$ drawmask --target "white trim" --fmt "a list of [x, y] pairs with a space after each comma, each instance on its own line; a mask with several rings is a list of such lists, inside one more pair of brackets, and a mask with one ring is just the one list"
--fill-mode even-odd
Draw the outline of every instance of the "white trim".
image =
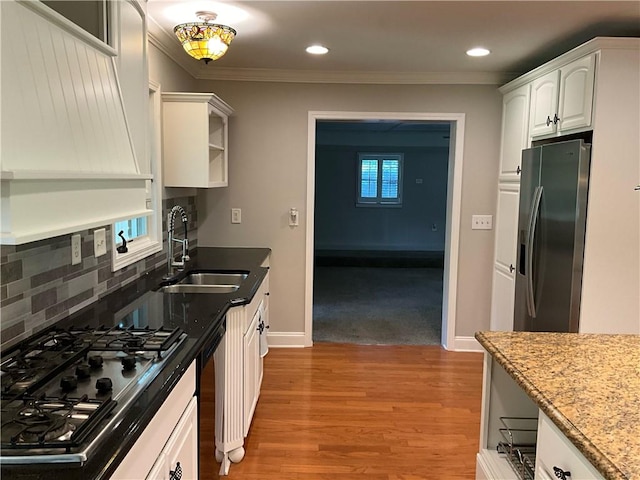
[[149, 80], [149, 120], [153, 125], [149, 130], [147, 150], [150, 158], [150, 167], [152, 174], [148, 176], [152, 179], [150, 189], [148, 193], [147, 202], [151, 202], [151, 212], [147, 224], [148, 237], [129, 243], [129, 251], [125, 254], [118, 254], [114, 243], [112, 250], [112, 271], [116, 271], [143, 259], [155, 253], [162, 251], [163, 246], [162, 225], [162, 179], [161, 144], [161, 120], [162, 92], [160, 83]]
[[390, 72], [370, 71], [366, 72], [270, 69], [221, 67], [211, 68], [201, 63], [195, 77], [199, 80], [222, 80], [268, 82], [299, 83], [365, 84], [408, 84], [485, 85], [502, 85], [515, 75], [507, 73], [479, 72]]
[[373, 112], [308, 111], [307, 186], [306, 210], [307, 214], [306, 234], [305, 277], [305, 319], [304, 346], [312, 346], [313, 310], [313, 290], [315, 183], [315, 133], [317, 120], [393, 120], [408, 121], [412, 120], [450, 122], [451, 126], [448, 191], [446, 223], [445, 258], [443, 296], [442, 345], [449, 350], [455, 349], [456, 300], [457, 296], [457, 279], [461, 214], [462, 178], [464, 151], [464, 138], [465, 114], [461, 113]]
[[458, 352], [483, 352], [484, 350], [477, 340], [471, 336], [455, 336], [454, 341], [453, 348], [449, 349]]
[[305, 332], [269, 332], [267, 338], [269, 348], [299, 348], [309, 346], [311, 346], [306, 344], [305, 336]]
[[602, 49], [624, 49], [637, 50], [640, 45], [640, 38], [612, 37], [597, 37], [584, 43], [540, 66], [520, 76], [508, 83], [500, 87], [499, 91], [503, 94], [507, 93], [529, 83], [545, 74]]

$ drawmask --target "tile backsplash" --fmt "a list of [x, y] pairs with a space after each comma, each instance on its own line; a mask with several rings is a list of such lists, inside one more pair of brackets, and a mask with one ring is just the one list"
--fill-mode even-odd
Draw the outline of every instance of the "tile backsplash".
[[158, 267], [166, 264], [166, 216], [171, 206], [180, 205], [187, 211], [189, 245], [191, 250], [197, 246], [197, 213], [195, 196], [163, 200], [163, 250], [115, 272], [111, 272], [111, 251], [113, 247], [112, 225], [106, 225], [107, 254], [96, 258], [93, 254], [93, 229], [79, 232], [82, 238], [82, 263], [71, 266], [71, 234], [16, 246], [2, 245], [0, 256], [0, 348], [4, 348], [60, 320]]

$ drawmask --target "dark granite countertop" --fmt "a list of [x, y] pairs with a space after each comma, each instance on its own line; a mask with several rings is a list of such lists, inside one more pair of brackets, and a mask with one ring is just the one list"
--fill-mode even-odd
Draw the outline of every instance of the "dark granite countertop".
[[600, 473], [608, 480], [640, 479], [640, 335], [515, 332], [477, 332], [475, 337], [480, 343]]
[[140, 326], [154, 328], [183, 328], [187, 336], [159, 374], [149, 386], [130, 407], [123, 419], [108, 435], [84, 465], [53, 464], [9, 466], [2, 465], [2, 479], [97, 479], [106, 479], [110, 477], [189, 366], [198, 358], [224, 322], [224, 316], [230, 307], [246, 304], [250, 302], [268, 271], [261, 265], [271, 252], [269, 248], [237, 248], [199, 247], [184, 271], [210, 269], [250, 271], [249, 275], [237, 291], [229, 294], [167, 294], [156, 291], [167, 268], [157, 269], [58, 323], [59, 327], [112, 326], [120, 323], [135, 311], [140, 319]]

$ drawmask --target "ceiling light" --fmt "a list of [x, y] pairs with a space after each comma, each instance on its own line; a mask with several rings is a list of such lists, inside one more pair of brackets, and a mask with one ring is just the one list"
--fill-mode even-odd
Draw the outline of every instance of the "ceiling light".
[[480, 47], [476, 47], [468, 50], [466, 52], [467, 55], [477, 57], [489, 55], [490, 51], [488, 49]]
[[195, 12], [201, 22], [179, 24], [174, 28], [174, 32], [180, 41], [184, 49], [189, 55], [198, 60], [202, 59], [207, 63], [212, 60], [216, 60], [225, 54], [229, 45], [236, 35], [236, 31], [232, 28], [228, 26], [213, 23], [217, 17], [216, 13], [204, 11]]
[[316, 55], [321, 55], [326, 54], [329, 50], [329, 49], [321, 45], [313, 45], [306, 48], [306, 52]]

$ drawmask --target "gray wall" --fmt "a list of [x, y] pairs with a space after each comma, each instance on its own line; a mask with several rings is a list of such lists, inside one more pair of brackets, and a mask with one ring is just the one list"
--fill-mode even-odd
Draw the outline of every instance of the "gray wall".
[[[493, 213], [495, 209], [501, 115], [501, 97], [496, 86], [454, 85], [337, 85], [219, 81], [199, 81], [197, 90], [215, 92], [236, 110], [230, 120], [229, 187], [198, 191], [199, 228], [198, 237], [200, 245], [225, 246], [262, 246], [272, 248], [270, 284], [272, 333], [304, 331], [305, 244], [308, 111], [466, 113], [464, 164], [463, 168], [459, 267], [457, 272], [457, 336], [471, 336], [475, 331], [489, 328], [491, 289], [491, 269], [493, 258], [493, 231], [471, 231], [471, 214]], [[300, 210], [300, 227], [288, 227], [288, 211], [292, 206]], [[242, 208], [242, 224], [230, 224], [231, 207]]]
[[[318, 145], [316, 149], [315, 232], [315, 250], [398, 250], [421, 251], [444, 251], [446, 208], [448, 148], [411, 147], [390, 145], [376, 146]], [[403, 201], [401, 207], [356, 207], [358, 152], [403, 153]], [[423, 183], [416, 183], [418, 179]]]

